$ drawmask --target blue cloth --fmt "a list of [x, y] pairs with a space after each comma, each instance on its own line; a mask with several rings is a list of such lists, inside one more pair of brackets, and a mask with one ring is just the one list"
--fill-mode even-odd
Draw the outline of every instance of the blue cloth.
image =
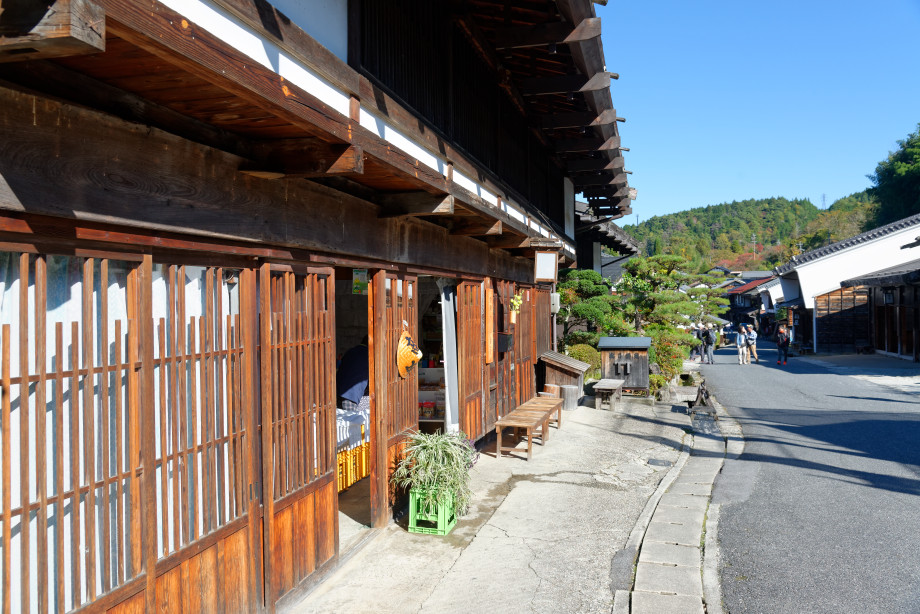
[[350, 349], [343, 355], [340, 366], [336, 374], [337, 396], [358, 404], [368, 388], [369, 374], [368, 345], [359, 345]]
[[740, 347], [747, 345], [747, 335], [743, 330], [739, 330], [736, 334], [736, 345]]

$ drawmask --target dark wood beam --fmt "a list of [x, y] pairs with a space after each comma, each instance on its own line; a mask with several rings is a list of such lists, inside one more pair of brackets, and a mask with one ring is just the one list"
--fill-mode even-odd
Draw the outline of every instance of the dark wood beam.
[[611, 124], [617, 121], [616, 113], [615, 109], [608, 109], [599, 114], [592, 111], [564, 113], [544, 116], [541, 119], [541, 125], [544, 130], [590, 127], [594, 127]]
[[5, 0], [0, 3], [0, 62], [8, 62], [97, 53], [105, 50], [105, 11], [95, 3], [85, 0]]
[[570, 178], [576, 187], [597, 186], [616, 186], [625, 184], [627, 180], [625, 173], [621, 173], [613, 174], [606, 172], [598, 175], [577, 175]]
[[501, 236], [489, 236], [484, 239], [490, 248], [499, 249], [527, 249], [531, 248], [531, 237], [515, 235], [505, 235]]
[[568, 172], [584, 172], [621, 169], [625, 164], [625, 160], [621, 157], [616, 157], [611, 160], [604, 156], [599, 158], [595, 158], [568, 160], [566, 164]]
[[362, 174], [364, 169], [364, 155], [361, 147], [338, 144], [331, 144], [316, 138], [290, 139], [258, 143], [254, 148], [259, 161], [242, 165], [239, 172], [266, 179], [295, 178], [313, 178], [334, 175]]
[[555, 141], [555, 149], [557, 153], [571, 153], [601, 151], [608, 151], [620, 148], [620, 137], [613, 136], [605, 140], [603, 137], [586, 137], [574, 139], [563, 139]]
[[566, 22], [558, 22], [497, 29], [494, 37], [496, 50], [533, 47], [554, 44], [565, 44], [574, 43], [601, 36], [601, 18], [587, 18], [574, 26]]
[[407, 193], [387, 194], [377, 199], [377, 203], [383, 208], [378, 214], [378, 218], [407, 217], [433, 215], [454, 215], [454, 195], [437, 195], [426, 192], [409, 192]]
[[62, 100], [73, 102], [96, 109], [128, 121], [153, 126], [174, 134], [180, 134], [189, 140], [247, 158], [252, 158], [251, 143], [239, 135], [184, 115], [171, 109], [64, 67], [54, 61], [42, 60], [38, 61], [0, 64], [0, 79], [4, 79]]
[[525, 79], [521, 81], [519, 89], [522, 95], [565, 94], [575, 92], [588, 92], [609, 89], [611, 78], [618, 79], [618, 74], [602, 71], [588, 78], [584, 75], [564, 75], [549, 77], [541, 77]]
[[583, 196], [589, 200], [589, 205], [592, 198], [615, 197], [624, 197], [628, 196], [628, 186], [617, 187], [612, 185], [605, 186], [590, 186], [585, 188], [582, 192]]
[[450, 228], [449, 233], [455, 236], [474, 236], [472, 237], [501, 235], [503, 231], [502, 221], [498, 220], [493, 223], [474, 223], [464, 222], [456, 223]]

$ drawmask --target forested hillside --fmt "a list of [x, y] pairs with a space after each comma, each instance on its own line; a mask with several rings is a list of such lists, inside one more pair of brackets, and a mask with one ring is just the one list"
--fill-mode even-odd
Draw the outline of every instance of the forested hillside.
[[754, 199], [696, 208], [663, 216], [656, 216], [638, 225], [624, 225], [624, 229], [640, 242], [648, 255], [665, 254], [679, 255], [690, 261], [698, 271], [717, 265], [744, 270], [767, 269], [787, 261], [793, 254], [822, 246], [861, 232], [873, 202], [865, 191], [837, 200], [827, 211], [821, 211], [806, 199], [791, 200], [784, 198]]

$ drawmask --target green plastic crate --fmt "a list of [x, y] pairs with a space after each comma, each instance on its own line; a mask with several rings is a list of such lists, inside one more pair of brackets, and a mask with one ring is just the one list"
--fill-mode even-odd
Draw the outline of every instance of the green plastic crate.
[[435, 513], [426, 513], [421, 509], [420, 500], [426, 492], [413, 489], [410, 492], [409, 515], [409, 532], [436, 535], [447, 535], [457, 523], [453, 494], [449, 495], [446, 502], [438, 505]]

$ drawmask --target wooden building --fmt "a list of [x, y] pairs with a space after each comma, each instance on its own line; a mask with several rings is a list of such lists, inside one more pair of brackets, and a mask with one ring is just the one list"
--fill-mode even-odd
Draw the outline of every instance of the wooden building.
[[831, 325], [827, 339], [818, 318], [819, 311], [816, 307], [819, 296], [824, 298], [824, 315], [835, 311], [833, 294], [839, 291], [843, 281], [876, 272], [885, 268], [902, 265], [915, 258], [906, 250], [901, 247], [915, 238], [920, 221], [920, 215], [914, 215], [794, 257], [787, 263], [773, 270], [780, 282], [779, 294], [784, 298], [774, 306], [778, 308], [785, 307], [792, 313], [793, 338], [800, 343], [803, 350], [812, 350], [840, 345], [838, 327], [835, 318], [823, 318], [823, 323]]
[[[589, 0], [482, 2], [276, 0], [277, 8], [262, 0], [56, 0], [0, 1], [0, 397], [2, 480], [0, 495], [0, 612], [282, 611], [339, 563], [343, 519], [337, 485], [337, 356], [368, 336], [367, 487], [360, 524], [378, 528], [388, 524], [395, 498], [387, 479], [406, 433], [419, 427], [418, 371], [398, 376], [394, 351], [403, 330], [422, 343], [443, 374], [448, 427], [482, 438], [500, 417], [534, 394], [534, 362], [552, 346], [549, 287], [534, 284], [534, 252], [555, 251], [561, 267], [575, 264], [575, 192], [585, 194], [597, 214], [614, 220], [630, 210], [623, 157], [600, 39], [600, 23]], [[512, 348], [497, 352], [496, 335], [514, 331]], [[516, 293], [524, 301], [513, 325], [509, 306]]]
[[920, 363], [920, 259], [841, 281], [842, 290], [851, 292], [858, 288], [866, 296], [867, 328], [864, 340], [878, 352]]

